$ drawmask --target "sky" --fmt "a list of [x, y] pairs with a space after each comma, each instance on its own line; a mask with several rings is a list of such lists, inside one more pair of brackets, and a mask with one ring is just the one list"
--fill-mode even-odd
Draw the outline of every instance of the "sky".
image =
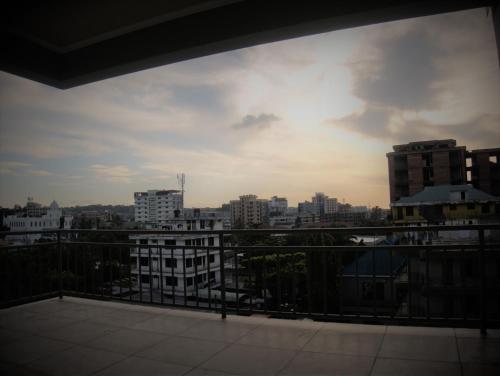
[[178, 188], [176, 173], [186, 173], [185, 207], [214, 207], [244, 194], [253, 193], [264, 199], [276, 195], [287, 197], [291, 207], [319, 192], [356, 205], [388, 207], [389, 197], [386, 153], [392, 151], [392, 145], [428, 139], [452, 138], [471, 149], [500, 147], [500, 74], [491, 16], [484, 8], [331, 32], [237, 50], [138, 72], [62, 91], [0, 71], [0, 206], [7, 207], [25, 203], [28, 196], [46, 205], [54, 199], [64, 206], [95, 204], [132, 204], [134, 191]]

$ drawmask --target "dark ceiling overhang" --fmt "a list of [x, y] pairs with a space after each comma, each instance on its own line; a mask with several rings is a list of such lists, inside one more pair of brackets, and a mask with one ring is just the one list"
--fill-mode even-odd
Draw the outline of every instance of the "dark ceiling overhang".
[[[63, 89], [145, 69], [235, 49], [312, 34], [408, 18], [489, 6], [495, 9], [494, 16], [498, 18], [496, 1], [416, 1], [393, 0], [365, 1], [311, 1], [307, 2], [244, 0], [185, 0], [167, 1], [153, 0], [143, 1], [134, 0], [69, 1], [22, 1], [3, 9], [2, 20], [0, 69], [24, 77]], [[495, 23], [498, 39], [498, 22]]]

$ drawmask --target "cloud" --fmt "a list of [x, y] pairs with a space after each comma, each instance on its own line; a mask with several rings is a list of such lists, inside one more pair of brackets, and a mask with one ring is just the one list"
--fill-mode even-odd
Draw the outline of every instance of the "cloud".
[[17, 173], [21, 170], [23, 170], [32, 166], [32, 164], [28, 163], [21, 162], [15, 161], [0, 161], [0, 174], [13, 174]]
[[130, 182], [130, 178], [139, 174], [131, 170], [128, 166], [122, 165], [112, 165], [94, 164], [89, 167], [89, 170], [93, 172], [97, 178], [100, 178], [112, 182]]
[[233, 128], [238, 129], [260, 129], [269, 128], [273, 122], [281, 120], [280, 118], [273, 114], [268, 114], [262, 113], [257, 116], [251, 115], [252, 114], [247, 115], [239, 122], [232, 125]]

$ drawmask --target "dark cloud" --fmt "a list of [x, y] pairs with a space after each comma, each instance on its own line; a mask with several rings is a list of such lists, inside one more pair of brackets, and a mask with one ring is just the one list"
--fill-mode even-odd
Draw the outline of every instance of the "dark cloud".
[[352, 62], [353, 84], [353, 94], [368, 103], [405, 110], [418, 110], [433, 109], [439, 106], [439, 93], [433, 85], [436, 81], [443, 77], [435, 61], [440, 52], [427, 31], [420, 28], [415, 28], [398, 35], [379, 35], [370, 39], [364, 43], [355, 61]]
[[233, 128], [238, 129], [261, 129], [270, 127], [273, 122], [280, 120], [280, 118], [273, 114], [268, 114], [262, 113], [257, 116], [251, 115], [247, 115], [239, 122], [232, 125]]
[[455, 139], [471, 148], [498, 147], [498, 141], [500, 137], [500, 114], [482, 114], [464, 122], [443, 124], [434, 124], [422, 118], [417, 118], [413, 120], [406, 120], [399, 118], [399, 113], [395, 111], [379, 109], [369, 109], [359, 114], [354, 114], [338, 119], [332, 119], [327, 122], [337, 127], [360, 134], [362, 136], [379, 139], [387, 142], [400, 143], [432, 139]]

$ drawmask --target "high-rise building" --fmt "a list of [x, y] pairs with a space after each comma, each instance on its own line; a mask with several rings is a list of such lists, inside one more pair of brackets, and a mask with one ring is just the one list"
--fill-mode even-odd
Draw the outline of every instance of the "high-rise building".
[[239, 200], [234, 200], [230, 201], [231, 211], [231, 223], [233, 227], [239, 227], [244, 228], [265, 223], [267, 223], [269, 214], [268, 211], [268, 200], [262, 199], [258, 199], [256, 195], [250, 195], [244, 195], [239, 197]]
[[329, 197], [324, 194], [325, 193], [320, 192], [316, 192], [314, 197], [313, 195], [312, 200], [312, 202], [315, 208], [315, 213], [321, 215], [319, 216], [323, 216], [325, 213], [325, 200]]
[[411, 142], [407, 144], [393, 146], [393, 152], [387, 153], [389, 174], [390, 196], [390, 202], [397, 202], [401, 197], [411, 196], [423, 190], [424, 187], [438, 185], [458, 185], [466, 183], [466, 150], [465, 146], [456, 146], [456, 140], [437, 140], [417, 142]]
[[495, 196], [500, 196], [500, 148], [496, 148], [492, 149], [488, 149], [474, 150], [467, 152], [467, 181], [472, 184], [475, 188]]
[[273, 196], [269, 201], [269, 215], [272, 216], [276, 216], [283, 215], [287, 212], [288, 204], [287, 199], [283, 197], [281, 197]]
[[135, 222], [143, 223], [151, 227], [160, 227], [172, 219], [179, 218], [182, 213], [183, 207], [183, 197], [179, 190], [149, 190], [146, 192], [134, 192], [135, 218]]
[[338, 211], [338, 202], [337, 198], [331, 198], [327, 197], [325, 200], [324, 207], [324, 213], [327, 214], [332, 214]]

